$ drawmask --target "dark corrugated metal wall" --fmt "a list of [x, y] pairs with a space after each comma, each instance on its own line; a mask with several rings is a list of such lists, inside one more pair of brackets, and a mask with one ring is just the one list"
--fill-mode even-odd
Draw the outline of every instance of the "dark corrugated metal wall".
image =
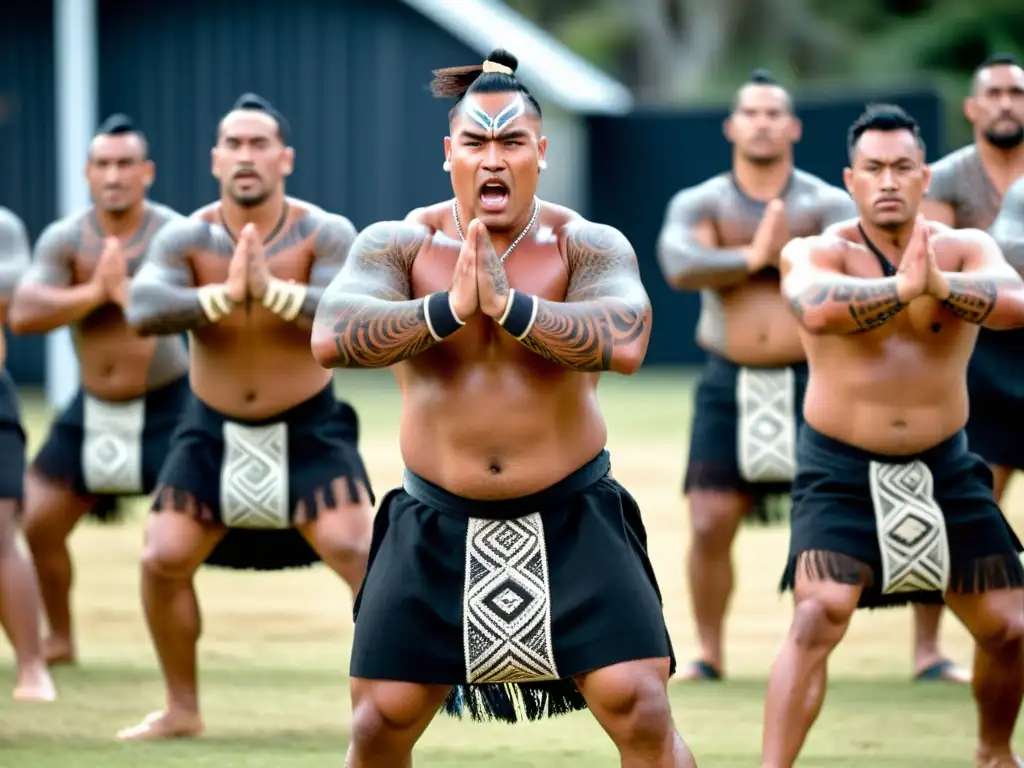
[[100, 0], [100, 115], [122, 110], [132, 115], [149, 135], [158, 173], [152, 196], [186, 213], [218, 196], [209, 168], [216, 124], [238, 95], [251, 89], [272, 101], [291, 121], [297, 168], [288, 185], [289, 193], [350, 217], [359, 228], [381, 219], [401, 217], [412, 208], [451, 195], [448, 176], [441, 170], [448, 104], [431, 98], [427, 88], [433, 67], [473, 63], [481, 57], [411, 9], [394, 0], [251, 0], [242, 6], [222, 0], [181, 0], [157, 5], [126, 0]]
[[[52, 2], [0, 2], [0, 204], [14, 211], [25, 221], [31, 238], [35, 238], [56, 213], [55, 138], [55, 110]], [[6, 331], [8, 341], [7, 368], [19, 384], [37, 385], [42, 382], [45, 347], [42, 336], [15, 337]]]

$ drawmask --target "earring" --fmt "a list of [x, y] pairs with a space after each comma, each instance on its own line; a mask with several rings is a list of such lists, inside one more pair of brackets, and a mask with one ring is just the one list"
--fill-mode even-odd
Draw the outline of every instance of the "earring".
[[442, 167], [445, 172], [450, 172], [451, 170], [451, 165], [450, 161], [446, 159], [444, 162]]
[[540, 159], [538, 165], [541, 170], [546, 170], [547, 166], [546, 160]]

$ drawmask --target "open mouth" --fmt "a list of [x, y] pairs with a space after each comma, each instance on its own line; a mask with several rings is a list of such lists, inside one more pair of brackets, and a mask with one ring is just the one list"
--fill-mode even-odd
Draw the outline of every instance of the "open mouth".
[[507, 205], [509, 197], [509, 189], [501, 180], [491, 179], [484, 183], [480, 189], [480, 204], [482, 209], [489, 212], [500, 212], [504, 210]]
[[234, 178], [237, 180], [256, 180], [260, 177], [255, 172], [251, 171], [240, 171], [235, 174]]

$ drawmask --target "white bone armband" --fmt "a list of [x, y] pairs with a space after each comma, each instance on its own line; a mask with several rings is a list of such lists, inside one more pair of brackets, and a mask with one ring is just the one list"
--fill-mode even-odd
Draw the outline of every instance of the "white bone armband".
[[309, 287], [291, 280], [287, 282], [276, 278], [270, 278], [263, 299], [263, 305], [272, 312], [288, 322], [294, 320], [300, 312]]
[[228, 295], [228, 290], [226, 284], [212, 284], [202, 286], [197, 290], [198, 298], [203, 314], [211, 323], [215, 323], [222, 319], [230, 313], [235, 305]]

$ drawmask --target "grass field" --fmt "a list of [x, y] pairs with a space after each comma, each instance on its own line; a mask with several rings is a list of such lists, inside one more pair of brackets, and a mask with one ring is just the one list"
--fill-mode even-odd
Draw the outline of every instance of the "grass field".
[[[142, 499], [139, 519], [117, 528], [81, 525], [71, 540], [77, 569], [73, 597], [81, 660], [78, 668], [56, 670], [60, 701], [47, 705], [16, 705], [0, 695], [0, 768], [171, 768], [299, 768], [343, 765], [349, 718], [347, 659], [351, 634], [351, 600], [344, 585], [321, 567], [301, 572], [261, 574], [204, 570], [197, 581], [205, 620], [201, 651], [201, 684], [207, 736], [194, 742], [120, 745], [112, 735], [163, 704], [161, 681], [140, 610], [138, 586]], [[976, 721], [967, 688], [910, 683], [911, 615], [906, 609], [860, 614], [830, 665], [831, 685], [823, 714], [806, 747], [801, 765], [899, 768], [970, 765]], [[775, 591], [786, 548], [785, 529], [744, 528], [736, 547], [739, 570], [728, 644], [729, 683], [674, 687], [672, 697], [675, 719], [703, 768], [758, 766], [763, 693], [767, 672], [790, 618], [790, 602]], [[687, 524], [679, 489], [685, 453], [692, 381], [682, 374], [646, 373], [629, 379], [610, 377], [601, 385], [615, 476], [635, 494], [644, 512], [654, 562], [665, 598], [665, 610], [679, 659], [692, 659], [695, 647], [682, 573]], [[586, 712], [564, 718], [515, 727], [455, 721], [440, 715], [417, 747], [417, 766], [594, 767], [618, 765], [613, 748]], [[342, 373], [338, 383], [362, 416], [362, 450], [379, 496], [400, 480], [397, 434], [399, 400], [392, 379], [375, 373]], [[24, 406], [33, 452], [48, 429], [49, 415], [38, 398], [26, 392]], [[956, 621], [947, 618], [943, 631], [946, 648], [959, 662], [970, 661], [970, 639]], [[1011, 488], [1010, 517], [1020, 531], [1021, 492]], [[0, 641], [0, 668], [11, 671], [10, 649]]]

